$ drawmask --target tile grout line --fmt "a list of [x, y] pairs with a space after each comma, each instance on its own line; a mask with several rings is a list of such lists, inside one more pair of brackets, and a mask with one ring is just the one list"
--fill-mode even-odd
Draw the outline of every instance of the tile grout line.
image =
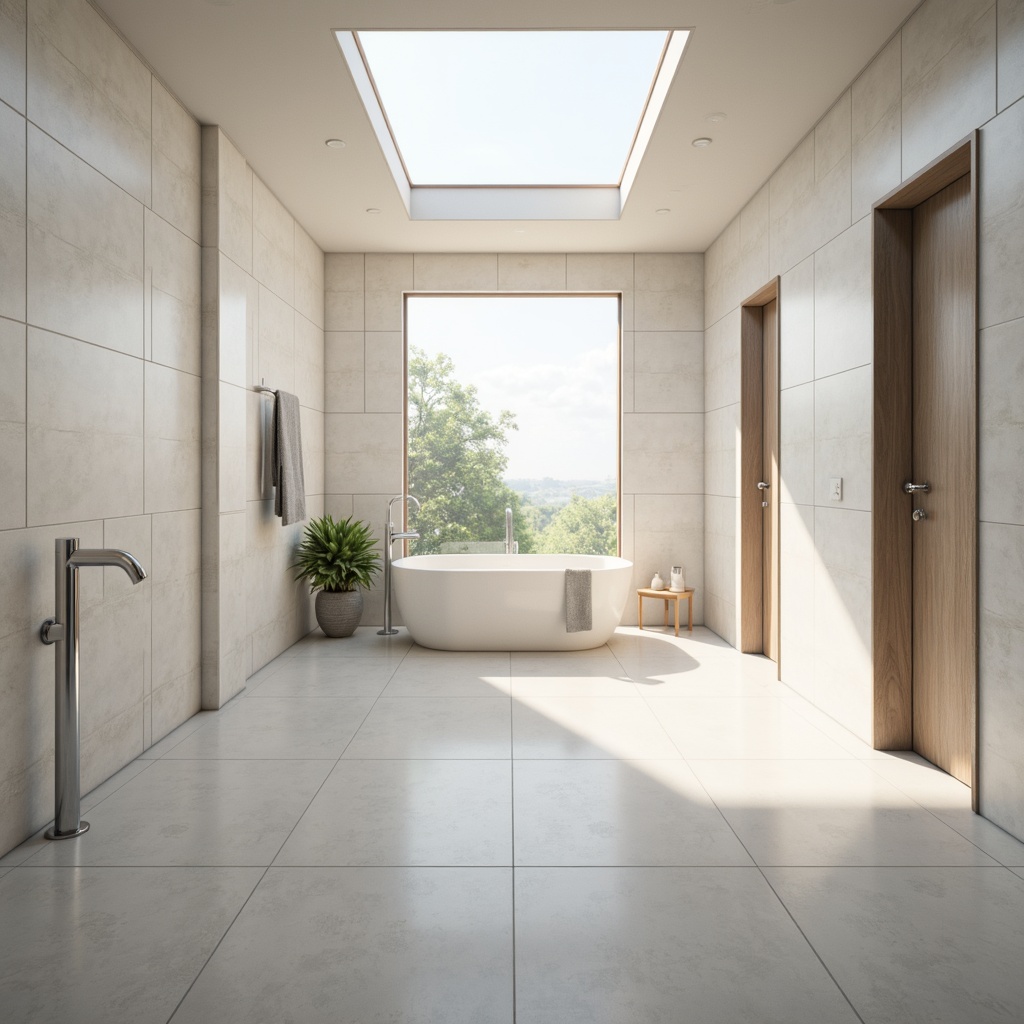
[[511, 875], [511, 931], [512, 953], [511, 973], [512, 991], [512, 1024], [516, 1024], [517, 1016], [517, 985], [516, 908], [516, 857], [515, 834], [515, 760], [514, 733], [514, 700], [511, 695], [512, 681], [512, 653], [508, 651], [509, 669], [509, 729], [510, 745], [509, 749], [510, 781], [511, 848], [510, 853]]

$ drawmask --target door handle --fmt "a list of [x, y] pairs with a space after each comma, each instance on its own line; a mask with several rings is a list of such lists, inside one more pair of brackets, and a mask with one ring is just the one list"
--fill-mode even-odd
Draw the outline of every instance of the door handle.
[[913, 520], [917, 522], [928, 518], [926, 510], [922, 508], [914, 508], [912, 515]]
[[908, 494], [913, 494], [918, 492], [925, 493], [930, 492], [930, 484], [926, 482], [924, 483], [914, 483], [907, 481], [903, 486], [903, 491]]
[[762, 491], [769, 489], [770, 485], [768, 482], [760, 481], [757, 484], [757, 488]]

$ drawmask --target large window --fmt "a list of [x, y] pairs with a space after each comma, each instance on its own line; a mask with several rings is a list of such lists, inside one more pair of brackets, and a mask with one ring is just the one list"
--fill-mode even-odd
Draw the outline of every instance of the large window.
[[605, 295], [529, 296], [430, 295], [408, 297], [406, 316], [407, 360], [407, 470], [409, 491], [423, 503], [414, 520], [422, 538], [412, 546], [414, 553], [504, 551], [506, 508], [511, 508], [519, 552], [618, 553], [617, 493], [618, 467], [619, 298]]

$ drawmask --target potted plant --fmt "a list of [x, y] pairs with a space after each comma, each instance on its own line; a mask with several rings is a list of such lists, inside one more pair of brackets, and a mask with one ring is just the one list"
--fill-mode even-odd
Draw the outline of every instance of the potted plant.
[[363, 606], [362, 588], [369, 588], [380, 568], [380, 560], [370, 528], [363, 522], [350, 517], [336, 521], [329, 514], [321, 518], [313, 518], [307, 525], [292, 568], [297, 570], [296, 579], [306, 579], [316, 596], [315, 611], [318, 624], [326, 635], [332, 637], [351, 636], [360, 620]]

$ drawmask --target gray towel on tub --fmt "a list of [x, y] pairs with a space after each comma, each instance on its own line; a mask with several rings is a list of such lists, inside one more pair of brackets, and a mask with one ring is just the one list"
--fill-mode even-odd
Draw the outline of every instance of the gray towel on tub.
[[571, 633], [592, 630], [592, 574], [590, 569], [565, 569], [566, 618], [566, 632]]
[[306, 518], [305, 495], [301, 440], [299, 400], [295, 395], [278, 390], [274, 406], [273, 425], [273, 478], [275, 486], [275, 514], [282, 518], [282, 525], [290, 525]]

